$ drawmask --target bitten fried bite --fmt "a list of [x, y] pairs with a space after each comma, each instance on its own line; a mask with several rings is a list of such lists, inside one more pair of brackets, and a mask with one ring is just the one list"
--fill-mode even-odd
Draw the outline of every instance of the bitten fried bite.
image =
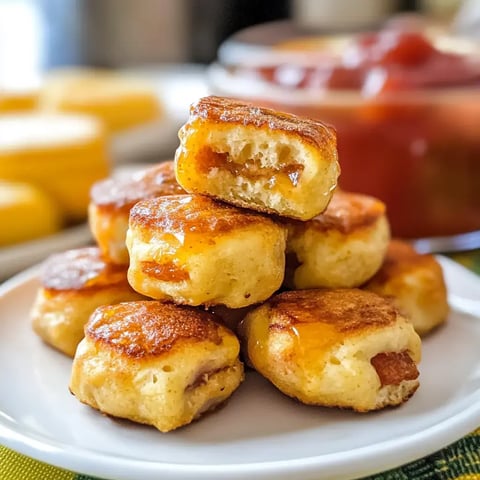
[[45, 262], [41, 279], [41, 286], [38, 291], [31, 313], [32, 325], [35, 332], [48, 344], [69, 356], [73, 357], [78, 344], [84, 335], [84, 327], [91, 314], [98, 306], [118, 303], [124, 301], [146, 299], [131, 288], [127, 280], [127, 267], [108, 264], [101, 258], [99, 249], [94, 247], [87, 247], [53, 255]]
[[262, 306], [247, 315], [241, 326], [241, 332], [245, 339], [248, 358], [256, 370], [268, 379], [282, 392], [307, 404], [335, 407], [349, 408], [362, 412], [402, 404], [413, 394], [419, 385], [417, 365], [420, 359], [420, 340], [409, 321], [400, 314], [389, 301], [375, 294], [356, 289], [338, 289], [334, 290], [304, 290], [285, 292], [273, 297]]
[[424, 335], [447, 320], [449, 310], [446, 287], [441, 266], [432, 255], [420, 255], [409, 244], [396, 240], [392, 240], [389, 245], [385, 260], [381, 268], [377, 273], [364, 287], [365, 289], [391, 298], [399, 310], [408, 316], [419, 335]]
[[109, 262], [121, 264], [129, 264], [128, 252], [125, 243], [126, 233], [128, 229], [129, 214], [130, 210], [138, 201], [165, 195], [181, 194], [185, 192], [177, 183], [173, 166], [173, 161], [168, 161], [140, 172], [135, 173], [128, 177], [110, 178], [96, 183], [92, 188], [90, 193], [89, 218], [90, 229], [100, 248], [103, 256]]
[[301, 220], [308, 220], [325, 210], [335, 188], [340, 171], [337, 156], [335, 131], [317, 121], [298, 117], [234, 100], [214, 96], [202, 98], [190, 108], [190, 119], [179, 132], [180, 144], [175, 156], [177, 180], [187, 192], [204, 194], [238, 206]]
[[130, 265], [128, 273], [129, 282], [136, 291], [155, 299], [190, 305], [210, 305], [222, 304], [230, 308], [239, 308], [263, 301], [275, 292], [282, 285], [285, 263], [286, 229], [265, 216], [221, 203], [200, 195], [177, 195], [147, 200], [137, 203], [130, 212], [130, 222], [126, 242], [130, 257]]
[[147, 302], [133, 302], [101, 307], [94, 312], [85, 329], [85, 338], [80, 344], [74, 359], [69, 389], [80, 401], [106, 414], [154, 426], [163, 433], [188, 424], [206, 412], [213, 409], [230, 397], [243, 380], [243, 365], [239, 360], [239, 342], [232, 332], [214, 321], [215, 316], [207, 312], [185, 307], [151, 301]]
[[385, 206], [380, 200], [364, 195], [336, 191], [326, 211], [322, 214], [307, 222], [286, 221], [289, 231], [287, 243], [287, 258], [286, 285], [297, 289], [326, 287], [333, 288], [350, 288], [360, 286], [375, 274], [380, 267], [385, 255], [390, 237], [389, 225], [385, 212]]

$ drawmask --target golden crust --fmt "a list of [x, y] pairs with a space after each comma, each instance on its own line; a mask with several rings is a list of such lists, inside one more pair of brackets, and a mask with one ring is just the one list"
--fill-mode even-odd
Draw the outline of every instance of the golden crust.
[[409, 244], [399, 240], [394, 239], [390, 241], [382, 267], [372, 279], [372, 283], [384, 283], [388, 282], [402, 274], [421, 268], [430, 268], [441, 274], [441, 268], [438, 263], [432, 255], [420, 254]]
[[92, 203], [102, 211], [118, 210], [129, 211], [138, 201], [150, 198], [169, 195], [181, 194], [186, 193], [176, 180], [173, 161], [168, 161], [127, 177], [117, 178], [109, 178], [98, 182], [93, 185], [90, 194]]
[[156, 198], [140, 202], [130, 211], [130, 223], [126, 241], [130, 259], [128, 275], [129, 281], [135, 290], [158, 300], [196, 306], [201, 305], [211, 306], [221, 304], [231, 308], [240, 308], [266, 300], [281, 286], [284, 276], [285, 267], [286, 229], [269, 218], [256, 213], [230, 206], [200, 195], [182, 195]]
[[321, 214], [306, 223], [296, 222], [293, 224], [295, 228], [300, 229], [307, 227], [322, 231], [336, 230], [345, 235], [350, 234], [358, 230], [372, 225], [385, 215], [386, 209], [385, 204], [376, 198], [364, 195], [336, 190], [326, 210]]
[[418, 387], [418, 370], [416, 365], [420, 360], [420, 340], [409, 321], [396, 310], [388, 299], [375, 294], [366, 296], [358, 289], [338, 289], [334, 290], [309, 290], [286, 292], [275, 296], [264, 304], [246, 315], [238, 330], [243, 339], [249, 363], [284, 393], [307, 404], [347, 408], [362, 412], [400, 404], [408, 400]]
[[250, 125], [262, 129], [268, 129], [274, 131], [281, 131], [299, 137], [302, 141], [307, 142], [318, 149], [335, 148], [336, 144], [336, 135], [334, 129], [314, 119], [308, 119], [266, 108], [259, 107], [249, 103], [222, 97], [208, 96], [199, 100], [190, 107], [190, 121], [193, 122], [198, 119], [207, 120], [219, 123], [225, 123], [246, 126]]
[[392, 240], [389, 245], [385, 259], [379, 271], [364, 285], [365, 289], [390, 298], [394, 302], [398, 309], [408, 316], [418, 334], [423, 335], [447, 320], [449, 310], [446, 286], [441, 266], [433, 256], [418, 254], [412, 246], [399, 240]]
[[177, 181], [190, 193], [200, 193], [242, 207], [266, 213], [272, 213], [293, 219], [307, 220], [324, 211], [336, 186], [340, 169], [338, 162], [335, 131], [317, 121], [282, 113], [245, 103], [218, 97], [205, 97], [191, 107], [189, 120], [179, 131], [180, 144], [175, 155]]
[[176, 195], [156, 198], [143, 201], [136, 204], [130, 213], [130, 226], [159, 229], [166, 234], [183, 234], [187, 233], [200, 234], [223, 234], [244, 227], [250, 227], [258, 224], [273, 225], [273, 221], [262, 215], [225, 204], [201, 195]]
[[205, 311], [156, 302], [131, 302], [112, 307], [104, 307], [96, 311], [86, 327], [86, 336], [78, 346], [73, 363], [69, 388], [78, 400], [106, 414], [154, 426], [163, 432], [173, 430], [189, 423], [228, 399], [243, 380], [243, 365], [239, 360], [239, 342], [233, 333], [222, 325], [215, 322], [215, 316]]
[[173, 162], [169, 161], [131, 175], [118, 178], [110, 178], [97, 183], [92, 188], [90, 192], [89, 217], [90, 228], [100, 248], [105, 259], [109, 262], [119, 264], [129, 264], [129, 257], [125, 242], [130, 210], [138, 201], [154, 197], [186, 193], [176, 182]]
[[140, 295], [131, 288], [127, 280], [127, 266], [118, 266], [105, 263], [100, 256], [98, 248], [92, 247], [68, 251], [64, 253], [51, 256], [46, 262], [41, 280], [42, 285], [38, 292], [31, 311], [32, 325], [35, 332], [48, 344], [70, 356], [74, 355], [78, 344], [84, 336], [84, 327], [93, 311], [101, 305], [109, 305], [127, 301], [144, 300], [144, 296]]
[[273, 330], [280, 330], [310, 323], [322, 323], [330, 325], [338, 332], [345, 335], [373, 329], [383, 328], [396, 322], [397, 313], [391, 302], [375, 294], [357, 289], [347, 289], [319, 290], [313, 289], [284, 292], [271, 298], [266, 303], [274, 313], [274, 318], [269, 328]]
[[389, 225], [385, 212], [385, 205], [380, 201], [372, 197], [340, 191], [336, 191], [326, 211], [307, 222], [289, 221], [284, 220], [284, 224], [288, 227], [286, 285], [291, 288], [299, 289], [306, 288], [351, 288], [361, 286], [377, 272], [383, 261], [390, 237]]
[[52, 293], [59, 292], [74, 291], [78, 293], [84, 291], [89, 294], [93, 292], [114, 286], [128, 286], [126, 266], [110, 264], [105, 262], [102, 258], [99, 248], [95, 247], [87, 247], [73, 250], [71, 250], [50, 256], [44, 264], [41, 279], [42, 285], [46, 291]]
[[158, 357], [170, 351], [175, 344], [181, 341], [200, 342], [208, 341], [218, 345], [221, 341], [219, 326], [215, 321], [216, 317], [208, 312], [187, 307], [151, 301], [129, 302], [111, 306], [104, 306], [96, 309], [85, 328], [85, 336], [91, 340], [111, 349], [124, 356], [133, 358]]

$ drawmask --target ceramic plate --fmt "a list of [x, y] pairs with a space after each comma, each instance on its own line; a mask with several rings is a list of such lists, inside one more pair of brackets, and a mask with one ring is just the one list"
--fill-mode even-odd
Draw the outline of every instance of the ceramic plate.
[[[5, 279], [24, 269], [42, 261], [51, 254], [87, 245], [93, 241], [88, 225], [86, 223], [65, 229], [55, 234], [44, 237], [38, 239], [0, 248], [0, 281]], [[151, 167], [154, 164], [140, 163], [135, 164], [116, 166], [111, 175], [116, 178], [120, 178], [124, 176], [128, 176], [137, 171]]]
[[247, 372], [247, 379], [224, 408], [183, 429], [164, 435], [152, 428], [109, 418], [77, 402], [67, 389], [71, 361], [42, 343], [31, 331], [28, 316], [38, 283], [38, 269], [25, 272], [1, 287], [0, 299], [0, 442], [27, 455], [74, 471], [116, 480], [223, 479], [349, 479], [392, 468], [438, 450], [480, 426], [480, 279], [453, 262], [441, 258], [449, 286], [453, 308], [448, 323], [425, 339], [421, 367], [421, 388], [403, 407], [367, 414], [304, 406], [284, 396], [254, 372]]
[[43, 260], [49, 255], [55, 252], [80, 247], [89, 243], [92, 238], [87, 224], [81, 224], [81, 225], [63, 230], [58, 233], [34, 240], [0, 248], [0, 281], [30, 266]]

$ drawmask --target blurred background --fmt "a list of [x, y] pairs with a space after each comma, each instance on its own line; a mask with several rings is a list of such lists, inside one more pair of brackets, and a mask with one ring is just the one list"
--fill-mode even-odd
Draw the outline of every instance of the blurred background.
[[189, 104], [201, 96], [211, 93], [244, 99], [289, 112], [315, 117], [334, 125], [338, 133], [343, 188], [376, 195], [387, 203], [395, 236], [414, 239], [423, 251], [465, 250], [480, 246], [480, 4], [478, 0], [254, 0], [0, 0], [0, 225], [0, 275], [4, 277], [40, 259], [55, 249], [72, 247], [89, 240], [86, 222], [89, 189], [94, 182], [109, 175], [123, 175], [149, 164], [173, 158], [178, 129], [187, 118]]
[[[413, 12], [427, 16], [431, 20], [449, 23], [467, 2], [459, 0], [363, 0], [359, 2], [310, 0], [195, 0], [0, 0], [0, 61], [2, 76], [33, 74], [53, 68], [68, 65], [88, 65], [119, 68], [170, 63], [199, 63], [208, 64], [215, 60], [220, 44], [234, 33], [250, 26], [278, 20], [290, 21], [300, 30], [323, 32], [371, 30], [380, 27], [383, 21], [400, 13]], [[474, 36], [474, 28], [466, 25], [471, 32]]]

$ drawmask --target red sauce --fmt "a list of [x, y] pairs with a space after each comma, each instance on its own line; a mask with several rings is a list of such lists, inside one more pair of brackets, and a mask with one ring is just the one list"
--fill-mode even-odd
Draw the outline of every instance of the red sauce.
[[454, 86], [480, 85], [480, 63], [475, 64], [464, 55], [444, 52], [434, 47], [430, 41], [420, 33], [394, 30], [388, 30], [378, 33], [359, 36], [344, 52], [339, 58], [318, 55], [312, 51], [312, 64], [306, 66], [303, 57], [298, 64], [283, 64], [261, 67], [257, 70], [264, 80], [286, 87], [298, 89], [339, 89], [362, 90], [364, 94], [370, 96], [393, 91]]
[[[391, 30], [360, 36], [344, 49], [340, 56], [333, 57], [331, 53], [311, 50], [311, 45], [290, 63], [253, 69], [265, 80], [291, 90], [308, 90], [315, 101], [300, 103], [283, 103], [280, 95], [256, 102], [279, 110], [318, 119], [334, 126], [337, 131], [339, 158], [342, 169], [339, 185], [345, 190], [373, 195], [385, 202], [394, 235], [407, 238], [455, 234], [480, 229], [480, 85], [480, 57], [475, 61], [465, 55], [442, 52], [420, 33]], [[314, 93], [334, 90], [341, 103], [326, 96], [328, 103]], [[341, 94], [347, 90], [359, 91], [362, 95], [353, 103]], [[454, 89], [450, 95], [441, 90]]]

